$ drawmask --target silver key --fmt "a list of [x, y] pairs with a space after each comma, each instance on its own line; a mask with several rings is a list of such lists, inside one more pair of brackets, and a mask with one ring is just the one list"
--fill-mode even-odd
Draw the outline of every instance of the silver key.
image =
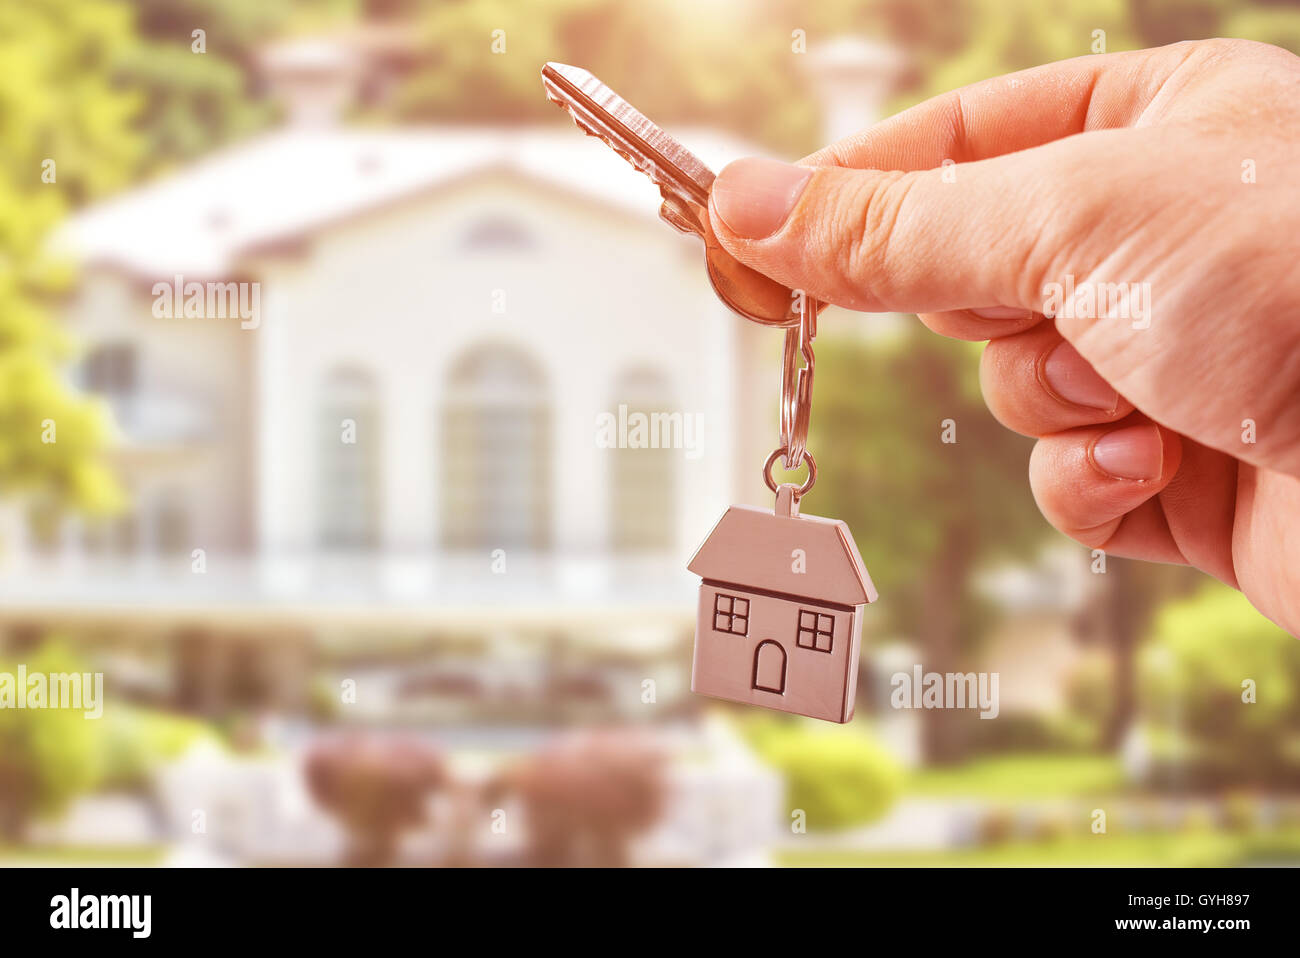
[[586, 70], [564, 64], [546, 63], [541, 74], [549, 99], [566, 109], [580, 128], [601, 140], [648, 176], [659, 188], [664, 201], [659, 215], [679, 230], [698, 234], [704, 242], [709, 275], [715, 292], [726, 305], [741, 316], [766, 326], [794, 327], [800, 324], [800, 304], [805, 298], [739, 262], [722, 248], [713, 234], [706, 209], [715, 175], [701, 160]]

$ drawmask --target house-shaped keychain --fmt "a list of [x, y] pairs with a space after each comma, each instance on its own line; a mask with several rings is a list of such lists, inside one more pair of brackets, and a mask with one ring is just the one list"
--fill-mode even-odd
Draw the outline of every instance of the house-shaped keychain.
[[[565, 64], [547, 63], [541, 72], [548, 97], [569, 112], [581, 130], [599, 138], [655, 182], [664, 200], [660, 216], [681, 231], [697, 233], [705, 242], [710, 280], [721, 301], [741, 316], [760, 325], [785, 329], [782, 374], [780, 444], [764, 465], [764, 479], [777, 498], [775, 511], [732, 505], [687, 566], [702, 577], [692, 678], [694, 692], [843, 723], [851, 719], [855, 701], [862, 609], [878, 597], [846, 525], [838, 520], [799, 515], [798, 501], [815, 483], [816, 464], [807, 447], [815, 357], [812, 346], [821, 302], [799, 290], [783, 287], [735, 259], [715, 242], [706, 211], [715, 176], [706, 164], [588, 72]], [[775, 485], [770, 470], [779, 457], [789, 471], [807, 463], [808, 477], [803, 486]]]
[[731, 505], [687, 566], [701, 578], [692, 677], [693, 692], [842, 723], [853, 718], [863, 607], [878, 597], [846, 523], [838, 520], [799, 514], [795, 487], [785, 483], [778, 488], [775, 512], [746, 505]]

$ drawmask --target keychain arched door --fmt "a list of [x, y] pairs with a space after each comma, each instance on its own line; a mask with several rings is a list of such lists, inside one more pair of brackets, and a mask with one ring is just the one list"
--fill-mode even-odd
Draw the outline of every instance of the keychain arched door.
[[785, 689], [787, 660], [786, 652], [780, 643], [770, 638], [759, 643], [755, 650], [752, 689], [783, 694]]

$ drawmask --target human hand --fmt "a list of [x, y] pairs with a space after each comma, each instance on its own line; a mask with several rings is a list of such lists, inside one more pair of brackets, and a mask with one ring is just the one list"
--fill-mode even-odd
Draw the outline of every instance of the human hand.
[[[1300, 630], [1300, 174], [1300, 59], [1276, 47], [1243, 41], [1212, 40], [1065, 61], [983, 82], [927, 101], [791, 166], [764, 159], [742, 159], [721, 171], [709, 205], [713, 231], [731, 254], [775, 280], [827, 302], [858, 310], [916, 312], [930, 329], [950, 337], [987, 341], [980, 375], [987, 405], [1005, 426], [1037, 438], [1028, 474], [1039, 508], [1055, 527], [1083, 544], [1119, 556], [1191, 564], [1240, 589], [1260, 611], [1296, 635]], [[1093, 296], [1098, 308], [1069, 297], [1071, 289]]]

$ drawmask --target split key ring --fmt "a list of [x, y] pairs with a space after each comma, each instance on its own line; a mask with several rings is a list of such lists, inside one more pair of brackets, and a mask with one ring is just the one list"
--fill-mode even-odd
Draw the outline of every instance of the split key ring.
[[[787, 470], [797, 469], [805, 458], [810, 419], [815, 360], [812, 343], [816, 335], [816, 318], [821, 304], [798, 291], [800, 319], [798, 325], [787, 328], [784, 342], [780, 407], [780, 448], [784, 450], [783, 464]], [[805, 364], [799, 368], [798, 361], [801, 355]]]

